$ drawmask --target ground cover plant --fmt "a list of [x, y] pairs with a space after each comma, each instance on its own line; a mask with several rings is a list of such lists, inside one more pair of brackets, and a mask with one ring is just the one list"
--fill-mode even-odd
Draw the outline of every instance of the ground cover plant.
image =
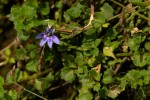
[[126, 99], [124, 100], [147, 100], [150, 96], [150, 34], [150, 0], [73, 0], [0, 0], [0, 40], [1, 44], [0, 49], [0, 99], [3, 100], [65, 100], [109, 100], [113, 99], [118, 100]]

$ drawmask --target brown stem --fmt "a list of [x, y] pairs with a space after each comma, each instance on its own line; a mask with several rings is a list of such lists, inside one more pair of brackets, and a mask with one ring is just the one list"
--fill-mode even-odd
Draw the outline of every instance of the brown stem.
[[122, 62], [121, 64], [117, 64], [113, 74], [116, 75], [122, 66], [122, 63], [123, 63], [129, 58], [125, 57], [122, 59]]
[[49, 91], [55, 91], [53, 90], [59, 89], [59, 88], [64, 86], [70, 84], [69, 82], [66, 82], [61, 85], [54, 87], [51, 88], [47, 91], [51, 92]]

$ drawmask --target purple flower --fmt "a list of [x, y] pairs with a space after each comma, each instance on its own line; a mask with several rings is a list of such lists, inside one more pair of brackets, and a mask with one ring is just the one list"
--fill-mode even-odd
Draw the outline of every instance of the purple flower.
[[36, 37], [36, 39], [41, 39], [40, 44], [40, 46], [43, 46], [47, 41], [47, 43], [50, 49], [51, 47], [52, 49], [53, 42], [57, 44], [60, 44], [60, 41], [57, 36], [54, 35], [55, 29], [52, 29], [48, 27], [47, 29], [46, 27], [46, 32], [39, 33]]

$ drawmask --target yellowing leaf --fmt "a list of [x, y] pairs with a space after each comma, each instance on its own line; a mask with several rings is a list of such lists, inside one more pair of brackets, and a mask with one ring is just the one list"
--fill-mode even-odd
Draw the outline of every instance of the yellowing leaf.
[[9, 49], [8, 48], [5, 52], [6, 55], [9, 56], [11, 55], [11, 50]]
[[120, 95], [121, 89], [118, 87], [114, 88], [116, 89], [111, 90], [108, 92], [108, 96], [112, 98], [116, 98], [118, 95], [119, 93]]
[[104, 47], [103, 50], [103, 54], [106, 56], [112, 57], [112, 58], [116, 59], [116, 58], [113, 52], [114, 49], [112, 45], [111, 47]]
[[104, 23], [106, 24], [102, 24], [102, 27], [107, 28], [109, 25], [109, 23]]

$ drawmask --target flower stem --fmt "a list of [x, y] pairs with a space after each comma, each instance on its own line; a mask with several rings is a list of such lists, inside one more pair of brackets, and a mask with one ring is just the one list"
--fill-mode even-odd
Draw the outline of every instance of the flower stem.
[[75, 46], [73, 46], [67, 43], [62, 41], [61, 43], [66, 46], [68, 46], [69, 49], [74, 49], [80, 51], [85, 51], [85, 49], [81, 47]]
[[[134, 12], [132, 10], [134, 9], [129, 9], [125, 6], [118, 2], [114, 0], [109, 0], [112, 2], [122, 7], [123, 8], [124, 8], [132, 13]], [[136, 15], [148, 21], [150, 21], [150, 18], [147, 17], [141, 14], [136, 11]]]
[[29, 90], [18, 84], [14, 82], [13, 81], [14, 84], [20, 87], [23, 87], [24, 90], [40, 98], [44, 100], [49, 100], [45, 98]]
[[129, 53], [120, 53], [116, 54], [117, 57], [121, 57], [132, 56], [134, 54], [131, 52], [127, 52]]
[[[63, 6], [63, 2], [62, 4], [62, 6], [59, 10], [59, 28], [61, 26], [62, 16]], [[62, 0], [62, 2], [64, 1]]]

